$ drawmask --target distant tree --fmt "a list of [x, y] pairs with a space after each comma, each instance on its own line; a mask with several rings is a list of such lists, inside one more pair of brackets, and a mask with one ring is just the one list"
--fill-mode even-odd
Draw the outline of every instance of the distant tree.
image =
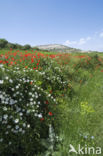
[[15, 49], [28, 50], [33, 48], [28, 44], [27, 44], [23, 46], [19, 44], [15, 43], [14, 44], [9, 42], [5, 39], [0, 39], [0, 48], [3, 49], [1, 48], [6, 48], [10, 49], [10, 48]]
[[22, 49], [23, 46], [19, 44], [14, 44], [14, 49]]
[[28, 44], [24, 45], [22, 48], [23, 50], [27, 50], [31, 49], [31, 46]]
[[37, 50], [41, 50], [37, 47], [33, 47], [33, 49]]
[[0, 39], [0, 48], [5, 48], [8, 42], [8, 41], [4, 39]]
[[16, 49], [16, 48], [15, 44], [11, 43], [7, 43], [6, 48], [11, 49], [9, 48], [15, 49]]

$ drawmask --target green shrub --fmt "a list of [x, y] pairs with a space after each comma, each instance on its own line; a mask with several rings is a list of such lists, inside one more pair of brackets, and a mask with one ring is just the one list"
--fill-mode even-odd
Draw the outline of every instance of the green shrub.
[[16, 45], [11, 43], [7, 43], [6, 48], [8, 49], [13, 48], [11, 49], [16, 49]]
[[23, 50], [27, 50], [31, 49], [31, 46], [28, 44], [27, 44], [23, 46], [22, 49]]
[[8, 41], [4, 39], [0, 39], [0, 48], [5, 48], [8, 42]]
[[54, 97], [43, 89], [43, 88], [35, 84], [38, 82], [36, 80], [35, 73], [31, 71], [27, 70], [23, 68], [15, 67], [10, 67], [6, 68], [1, 66], [0, 71], [0, 124], [2, 125], [0, 128], [0, 155], [10, 156], [14, 154], [15, 155], [33, 155], [34, 153], [43, 152], [45, 149], [41, 142], [42, 138], [43, 139], [47, 140], [49, 137], [49, 124], [53, 124], [55, 115], [57, 110], [57, 103]]

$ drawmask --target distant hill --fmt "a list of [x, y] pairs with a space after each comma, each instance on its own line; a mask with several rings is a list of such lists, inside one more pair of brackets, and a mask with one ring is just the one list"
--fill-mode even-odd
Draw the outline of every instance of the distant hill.
[[58, 44], [49, 44], [47, 45], [43, 45], [35, 46], [41, 50], [45, 50], [59, 52], [69, 53], [74, 52], [84, 52], [82, 50], [74, 48], [69, 47], [64, 45]]

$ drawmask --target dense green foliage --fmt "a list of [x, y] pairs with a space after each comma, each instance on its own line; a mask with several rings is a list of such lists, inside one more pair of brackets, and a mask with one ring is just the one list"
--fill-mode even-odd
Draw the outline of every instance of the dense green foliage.
[[5, 48], [8, 42], [8, 41], [4, 39], [0, 39], [0, 48]]
[[31, 46], [28, 44], [27, 44], [23, 46], [19, 44], [13, 43], [15, 44], [8, 42], [8, 41], [4, 39], [0, 39], [0, 49], [4, 49], [2, 48], [8, 49], [13, 48], [11, 49], [16, 49], [27, 50], [31, 49]]

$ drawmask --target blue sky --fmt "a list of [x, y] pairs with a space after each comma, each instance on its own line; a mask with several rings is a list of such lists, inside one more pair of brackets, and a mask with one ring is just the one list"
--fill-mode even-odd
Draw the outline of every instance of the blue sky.
[[80, 48], [86, 50], [96, 50], [103, 51], [103, 0], [0, 0], [0, 38], [4, 38], [8, 40], [10, 42], [23, 44], [23, 45], [28, 43], [29, 44], [33, 46], [37, 45], [46, 44], [64, 44], [69, 46], [72, 47]]

